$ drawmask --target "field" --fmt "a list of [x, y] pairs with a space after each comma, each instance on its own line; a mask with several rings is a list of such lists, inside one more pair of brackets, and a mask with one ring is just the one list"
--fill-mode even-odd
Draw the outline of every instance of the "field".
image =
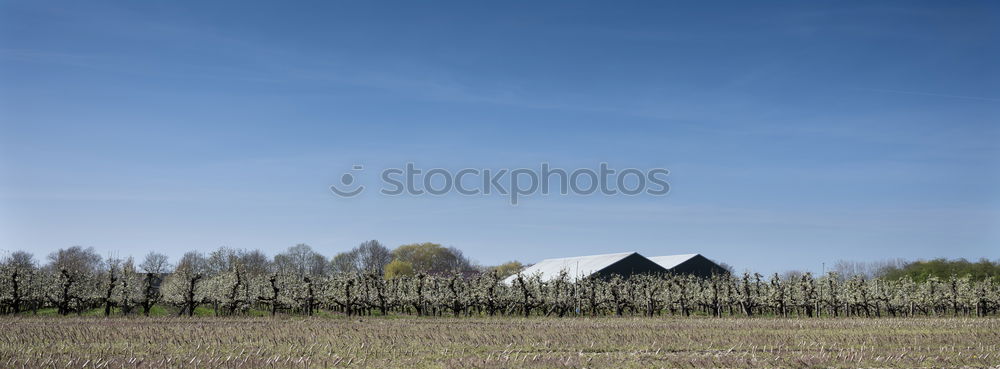
[[803, 367], [1000, 367], [1000, 318], [817, 319], [739, 318], [566, 318], [397, 318], [186, 318], [8, 317], [0, 319], [0, 367], [118, 368], [123, 367], [161, 368], [166, 367], [212, 368], [290, 367], [297, 368], [331, 367]]

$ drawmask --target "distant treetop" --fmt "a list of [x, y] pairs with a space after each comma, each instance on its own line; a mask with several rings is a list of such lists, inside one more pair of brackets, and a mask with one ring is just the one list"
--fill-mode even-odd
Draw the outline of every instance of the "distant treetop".
[[907, 263], [901, 267], [889, 267], [884, 272], [884, 277], [888, 279], [899, 279], [909, 277], [918, 282], [922, 282], [933, 276], [944, 279], [952, 276], [963, 277], [967, 276], [974, 281], [989, 279], [1000, 282], [1000, 261], [992, 262], [986, 259], [981, 259], [977, 262], [970, 262], [964, 259], [948, 260], [941, 258], [927, 261], [918, 261]]

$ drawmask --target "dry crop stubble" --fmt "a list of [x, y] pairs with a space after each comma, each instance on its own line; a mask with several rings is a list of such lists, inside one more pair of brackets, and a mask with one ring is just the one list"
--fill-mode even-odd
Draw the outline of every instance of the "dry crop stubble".
[[1000, 365], [1000, 318], [810, 319], [748, 318], [719, 319], [701, 318], [498, 318], [469, 318], [337, 319], [303, 318], [268, 319], [256, 318], [37, 318], [19, 317], [0, 319], [0, 365], [10, 368], [27, 367], [107, 368], [130, 367], [250, 368], [255, 367], [597, 367], [932, 367], [950, 366], [987, 367]]

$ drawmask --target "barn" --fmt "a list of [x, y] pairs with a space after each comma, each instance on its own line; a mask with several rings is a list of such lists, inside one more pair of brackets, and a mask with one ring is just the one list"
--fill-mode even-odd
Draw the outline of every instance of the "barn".
[[[650, 274], [667, 273], [666, 269], [645, 257], [635, 252], [621, 253], [561, 258], [547, 259], [543, 260], [523, 270], [521, 274], [525, 276], [539, 275], [542, 281], [548, 281], [558, 278], [562, 271], [566, 271], [571, 282], [587, 278], [609, 278], [615, 275], [626, 277], [635, 274]], [[505, 283], [512, 283], [518, 276], [514, 275], [505, 279]]]
[[[673, 273], [690, 274], [703, 277], [719, 274], [728, 273], [724, 268], [699, 254], [670, 255], [651, 258], [647, 258], [636, 252], [621, 253], [546, 259], [524, 269], [520, 274], [524, 276], [538, 275], [542, 281], [550, 281], [556, 279], [564, 270], [567, 274], [570, 282], [588, 278], [609, 278], [615, 275], [626, 277], [636, 274], [662, 274]], [[505, 283], [509, 284], [516, 280], [517, 274], [504, 279]]]
[[729, 274], [728, 270], [709, 259], [699, 254], [681, 254], [679, 255], [672, 255], [652, 257], [647, 258], [656, 263], [671, 273], [682, 274], [689, 274], [701, 277], [708, 277], [715, 274]]

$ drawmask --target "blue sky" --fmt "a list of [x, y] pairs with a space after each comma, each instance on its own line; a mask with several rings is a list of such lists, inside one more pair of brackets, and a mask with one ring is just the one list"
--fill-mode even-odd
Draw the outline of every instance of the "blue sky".
[[[341, 2], [0, 2], [0, 249], [28, 249], [40, 257], [70, 245], [93, 246], [102, 253], [141, 256], [152, 249], [176, 257], [191, 249], [258, 248], [270, 253], [304, 242], [331, 256], [372, 238], [392, 246], [425, 240], [457, 247], [482, 263], [635, 250], [647, 255], [697, 252], [743, 269], [771, 272], [793, 269], [818, 270], [824, 261], [939, 257], [1000, 258], [1000, 7], [986, 2], [842, 2], [705, 4], [581, 2]], [[497, 196], [385, 197], [370, 192], [353, 199], [336, 198], [326, 189], [357, 163], [367, 167], [359, 181], [374, 186], [378, 168], [401, 167], [410, 161], [423, 168], [536, 168], [542, 161], [563, 168], [629, 167], [670, 169], [668, 197], [534, 196], [513, 207]]]

